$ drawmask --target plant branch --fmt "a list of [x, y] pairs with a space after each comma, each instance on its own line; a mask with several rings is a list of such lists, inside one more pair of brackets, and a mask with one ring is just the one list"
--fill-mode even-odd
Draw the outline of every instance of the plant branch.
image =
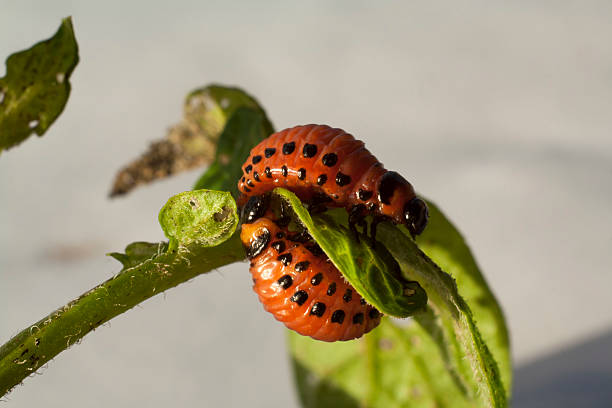
[[[0, 396], [4, 395], [23, 380], [57, 355], [82, 339], [85, 335], [116, 316], [121, 314], [147, 299], [211, 270], [244, 259], [244, 252], [237, 233], [217, 247], [204, 247], [197, 245], [181, 246], [175, 250], [162, 253], [134, 266], [125, 268], [117, 275], [97, 286], [23, 330], [0, 348]], [[163, 244], [159, 244], [159, 249], [163, 248]]]

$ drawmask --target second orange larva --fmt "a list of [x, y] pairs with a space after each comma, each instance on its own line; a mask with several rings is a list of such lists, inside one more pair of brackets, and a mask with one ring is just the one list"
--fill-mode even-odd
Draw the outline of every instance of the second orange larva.
[[251, 262], [250, 269], [254, 284], [253, 288], [266, 310], [289, 328], [303, 335], [327, 342], [351, 340], [360, 337], [379, 325], [382, 316], [377, 309], [367, 303], [350, 284], [346, 282], [338, 270], [312, 240], [304, 243], [302, 239], [292, 240], [292, 235], [285, 226], [275, 224], [269, 211], [266, 216], [258, 218], [255, 222], [242, 225], [241, 238]]

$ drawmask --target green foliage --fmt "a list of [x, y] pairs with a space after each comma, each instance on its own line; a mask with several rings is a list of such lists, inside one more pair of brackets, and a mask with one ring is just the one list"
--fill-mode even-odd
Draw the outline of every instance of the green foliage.
[[[115, 253], [110, 255], [124, 264], [120, 273], [25, 329], [0, 348], [0, 396], [5, 394], [16, 385], [61, 352], [77, 342], [98, 326], [147, 299], [179, 284], [224, 265], [244, 259], [244, 250], [237, 234], [232, 234], [238, 222], [235, 205], [228, 192], [204, 191], [181, 193], [178, 197], [171, 198], [160, 214], [168, 235], [173, 239], [175, 233], [181, 234], [173, 248], [168, 248], [164, 243], [154, 244], [139, 242], [128, 245], [124, 254]], [[192, 209], [189, 200], [208, 206], [208, 211]], [[219, 208], [226, 218], [218, 222]], [[229, 212], [223, 212], [222, 208], [232, 208]], [[187, 206], [183, 203], [187, 193]], [[207, 243], [217, 246], [206, 246], [201, 243]], [[196, 237], [191, 234], [201, 234]]]
[[437, 263], [442, 270], [450, 274], [456, 281], [461, 295], [469, 305], [482, 336], [498, 365], [503, 384], [509, 399], [512, 386], [512, 373], [509, 337], [503, 313], [500, 306], [479, 269], [473, 256], [465, 241], [457, 229], [434, 203], [428, 201], [430, 220], [426, 229], [423, 234], [417, 237], [418, 247]]
[[[415, 245], [403, 228], [384, 223], [379, 226], [378, 237], [398, 262], [406, 279], [416, 280], [423, 286], [429, 298], [427, 312], [414, 315], [417, 324], [407, 324], [386, 317], [379, 327], [358, 341], [328, 345], [291, 333], [289, 339], [300, 395], [305, 406], [427, 407], [432, 406], [462, 407], [472, 406], [507, 407], [507, 398], [496, 362], [480, 334], [467, 302], [460, 296], [454, 279], [443, 271]], [[461, 272], [461, 279], [465, 281], [468, 269], [473, 287], [467, 292], [472, 297], [476, 292], [485, 303], [497, 305], [484, 281], [460, 235], [432, 203], [431, 223], [434, 227], [430, 233], [422, 239], [428, 240], [431, 257], [444, 254], [443, 261], [455, 271]], [[346, 405], [327, 404], [327, 395], [321, 390], [334, 389], [333, 395], [343, 394]], [[442, 251], [433, 244], [454, 243]], [[508, 354], [505, 348], [495, 351], [500, 357]], [[487, 316], [480, 312], [478, 321]], [[497, 327], [505, 333], [502, 319], [502, 325]]]
[[346, 280], [371, 304], [387, 315], [399, 317], [407, 317], [423, 309], [427, 303], [427, 295], [417, 282], [406, 279], [402, 276], [394, 259], [379, 245], [376, 251], [369, 244], [368, 238], [362, 236], [359, 243], [353, 239], [352, 235], [346, 226], [348, 221], [346, 211], [342, 209], [311, 217], [297, 196], [288, 190], [279, 188], [274, 191], [285, 200], [299, 219], [300, 223], [307, 228], [310, 234], [341, 272]]
[[214, 162], [200, 178], [195, 185], [195, 189], [206, 188], [229, 191], [236, 197], [238, 196], [237, 183], [242, 174], [241, 166], [248, 156], [251, 148], [274, 132], [269, 122], [263, 111], [246, 107], [239, 107], [229, 119], [219, 139]]
[[49, 39], [38, 43], [29, 49], [10, 55], [6, 62], [6, 76], [0, 79], [0, 152], [4, 149], [17, 145], [30, 136], [33, 131], [41, 137], [64, 109], [70, 92], [69, 78], [79, 60], [77, 43], [74, 35], [71, 18], [65, 18], [55, 35]]
[[[213, 84], [194, 90], [187, 95], [184, 106], [185, 116], [191, 121], [196, 123], [198, 127], [212, 139], [217, 140], [229, 119], [238, 109], [244, 107], [252, 109], [260, 113], [265, 117], [265, 112], [256, 99], [240, 88], [229, 87]], [[268, 129], [272, 130], [272, 125], [266, 116], [264, 126]]]

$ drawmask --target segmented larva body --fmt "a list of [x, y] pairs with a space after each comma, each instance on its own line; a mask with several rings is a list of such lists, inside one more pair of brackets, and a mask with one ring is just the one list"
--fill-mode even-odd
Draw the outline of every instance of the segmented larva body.
[[253, 288], [266, 310], [290, 329], [318, 340], [330, 342], [356, 339], [379, 325], [382, 315], [375, 308], [367, 303], [350, 284], [346, 282], [338, 270], [313, 241], [306, 242], [292, 241], [290, 232], [284, 227], [276, 224], [269, 213], [251, 223], [242, 225], [241, 239], [251, 262], [250, 269], [254, 284]]
[[355, 220], [371, 214], [381, 219], [388, 219], [397, 224], [404, 223], [414, 235], [421, 233], [427, 222], [428, 215], [425, 203], [417, 197], [411, 184], [396, 172], [386, 170], [380, 162], [365, 148], [364, 143], [342, 130], [324, 125], [305, 125], [283, 130], [270, 136], [252, 149], [250, 155], [243, 166], [243, 176], [238, 183], [238, 189], [243, 195], [240, 200], [240, 204], [244, 204], [249, 197], [262, 195], [278, 187], [284, 187], [295, 193], [302, 201], [319, 204], [329, 207], [345, 207]]

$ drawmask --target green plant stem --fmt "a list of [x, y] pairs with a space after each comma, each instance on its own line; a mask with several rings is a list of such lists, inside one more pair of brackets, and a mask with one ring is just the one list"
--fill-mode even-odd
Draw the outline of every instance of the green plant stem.
[[88, 333], [113, 318], [149, 298], [211, 270], [244, 259], [244, 252], [238, 234], [234, 234], [230, 239], [218, 246], [205, 248], [197, 245], [183, 246], [169, 253], [162, 253], [135, 266], [123, 270], [117, 275], [92, 289], [19, 333], [0, 348], [0, 396], [4, 395], [20, 382], [57, 355], [79, 341]]

